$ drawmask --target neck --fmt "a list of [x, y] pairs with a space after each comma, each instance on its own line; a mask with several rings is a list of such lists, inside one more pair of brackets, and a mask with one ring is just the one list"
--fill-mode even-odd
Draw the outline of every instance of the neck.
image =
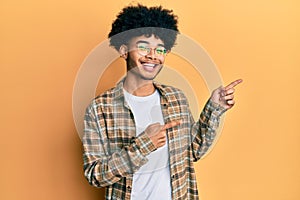
[[127, 76], [124, 82], [124, 88], [127, 92], [136, 96], [148, 96], [154, 93], [155, 89], [154, 85], [152, 80], [141, 80], [131, 79], [131, 78]]

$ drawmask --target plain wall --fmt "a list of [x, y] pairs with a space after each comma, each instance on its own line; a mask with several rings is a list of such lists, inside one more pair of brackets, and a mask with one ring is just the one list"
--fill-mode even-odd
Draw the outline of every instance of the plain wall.
[[[236, 96], [237, 102], [236, 106], [226, 114], [225, 122], [221, 137], [212, 152], [207, 157], [196, 164], [198, 185], [202, 200], [300, 200], [300, 159], [299, 105], [300, 43], [300, 2], [291, 0], [213, 1], [142, 1], [147, 5], [160, 5], [173, 10], [179, 17], [180, 32], [189, 36], [205, 48], [218, 67], [225, 84], [242, 77], [245, 82], [238, 87]], [[117, 13], [131, 1], [99, 1], [92, 0], [82, 1], [58, 0], [38, 1], [30, 0], [26, 1], [2, 0], [0, 4], [0, 85], [1, 89], [0, 108], [1, 137], [0, 144], [1, 163], [0, 178], [0, 199], [18, 200], [23, 199], [49, 199], [95, 200], [103, 199], [103, 189], [94, 188], [88, 184], [83, 175], [81, 142], [74, 125], [72, 113], [72, 92], [76, 75], [84, 59], [95, 46], [105, 40]], [[192, 70], [186, 70], [187, 78], [191, 77], [201, 108], [210, 95], [200, 79], [194, 79]], [[169, 56], [169, 66], [178, 67], [175, 57]], [[98, 88], [101, 92], [110, 84]]]

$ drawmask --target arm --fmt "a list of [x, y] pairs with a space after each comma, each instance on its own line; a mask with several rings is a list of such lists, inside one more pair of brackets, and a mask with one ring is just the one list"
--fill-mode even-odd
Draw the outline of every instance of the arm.
[[[220, 87], [213, 91], [211, 96], [204, 108], [200, 116], [199, 120], [195, 123], [193, 123], [193, 119], [191, 120], [193, 125], [191, 129], [191, 134], [193, 138], [192, 147], [194, 158], [196, 160], [200, 159], [210, 148], [216, 136], [216, 131], [219, 125], [221, 115], [226, 111], [234, 106], [235, 102], [233, 99], [235, 90], [234, 87], [243, 81], [239, 79], [224, 87]], [[192, 119], [192, 115], [190, 114], [190, 115]]]
[[[213, 143], [216, 136], [216, 131], [219, 125], [221, 115], [226, 111], [226, 109], [215, 103], [210, 99], [209, 99], [201, 113], [198, 121], [194, 123], [192, 123], [191, 131], [192, 141], [191, 147], [193, 152], [194, 160], [195, 161], [199, 160], [209, 149]], [[193, 118], [191, 114], [190, 113], [191, 118]]]
[[103, 187], [114, 184], [122, 178], [131, 175], [147, 162], [146, 155], [147, 155], [156, 149], [156, 148], [147, 134], [142, 134], [131, 141], [129, 145], [124, 147], [118, 151], [110, 154], [109, 141], [106, 135], [105, 121], [102, 115], [97, 115], [93, 106], [92, 105], [87, 108], [85, 116], [84, 123], [83, 148], [84, 152], [83, 156], [84, 160], [84, 172], [85, 176], [91, 185], [98, 187]]

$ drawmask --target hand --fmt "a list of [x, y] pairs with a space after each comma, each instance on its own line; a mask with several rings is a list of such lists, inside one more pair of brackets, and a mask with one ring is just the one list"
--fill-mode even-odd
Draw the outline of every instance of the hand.
[[229, 109], [233, 107], [235, 103], [234, 98], [234, 94], [235, 90], [234, 87], [242, 82], [242, 79], [239, 79], [231, 83], [225, 87], [222, 86], [218, 88], [213, 91], [211, 96], [211, 100], [226, 109]]
[[166, 138], [166, 130], [175, 126], [179, 125], [182, 122], [180, 121], [173, 121], [164, 125], [160, 125], [160, 123], [155, 123], [148, 126], [145, 130], [145, 134], [147, 134], [150, 138], [155, 146], [157, 148], [161, 147], [165, 145], [167, 139]]

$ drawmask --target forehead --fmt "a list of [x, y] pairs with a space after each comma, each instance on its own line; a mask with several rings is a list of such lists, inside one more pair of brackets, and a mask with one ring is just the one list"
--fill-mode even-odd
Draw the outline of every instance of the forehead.
[[149, 44], [149, 46], [164, 46], [164, 42], [160, 39], [159, 38], [154, 36], [154, 35], [149, 36], [151, 37], [147, 37], [143, 35], [142, 36], [134, 37], [129, 41], [129, 44], [130, 46], [135, 45], [138, 43], [143, 42]]

